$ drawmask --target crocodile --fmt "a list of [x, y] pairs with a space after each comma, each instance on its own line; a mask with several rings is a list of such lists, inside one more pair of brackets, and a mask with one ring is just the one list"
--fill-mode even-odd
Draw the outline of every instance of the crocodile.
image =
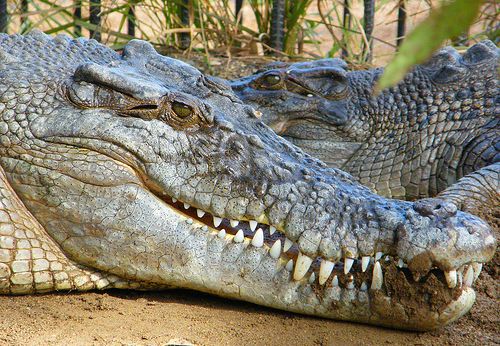
[[441, 49], [427, 63], [414, 67], [397, 86], [383, 90], [377, 97], [372, 94], [383, 68], [350, 71], [343, 60], [336, 58], [294, 63], [274, 62], [254, 74], [229, 82], [239, 97], [262, 112], [262, 120], [285, 138], [333, 167], [340, 168], [356, 177], [358, 181], [386, 197], [411, 200], [439, 196], [455, 203], [462, 209], [480, 215], [500, 229], [500, 217], [498, 207], [500, 202], [500, 100], [498, 80], [499, 50], [491, 41], [486, 40], [472, 46], [461, 56], [452, 46]]
[[133, 39], [119, 53], [93, 40], [63, 36], [52, 37], [36, 31], [26, 35], [0, 35], [0, 294], [27, 294], [66, 290], [79, 291], [114, 288], [144, 289], [191, 289], [302, 314], [414, 330], [434, 330], [457, 319], [470, 309], [475, 299], [474, 282], [496, 248], [496, 240], [489, 225], [476, 216], [458, 210], [453, 203], [431, 198], [412, 202], [381, 197], [355, 181], [351, 175], [328, 166], [277, 135], [259, 119], [259, 112], [237, 98], [229, 86], [185, 63], [158, 54], [150, 43]]

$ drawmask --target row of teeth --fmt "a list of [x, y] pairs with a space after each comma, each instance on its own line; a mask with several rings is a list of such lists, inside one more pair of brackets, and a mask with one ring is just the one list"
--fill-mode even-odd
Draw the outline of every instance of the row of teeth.
[[[214, 216], [213, 217], [213, 223], [216, 228], [220, 226], [224, 219], [220, 217]], [[251, 229], [253, 233], [257, 228], [258, 222], [254, 220], [250, 220], [249, 223], [250, 229]], [[196, 213], [199, 218], [202, 218], [206, 213], [206, 212], [200, 209], [196, 209]], [[240, 221], [236, 220], [229, 220], [230, 224], [233, 228], [238, 226]], [[269, 231], [271, 236], [272, 235], [276, 232], [276, 228], [273, 226], [269, 226]], [[187, 203], [183, 203], [184, 209], [188, 210], [192, 207]], [[290, 247], [293, 243], [293, 242], [287, 238], [286, 240], [290, 243]], [[173, 202], [176, 203], [178, 199], [172, 198]]]
[[482, 270], [483, 263], [474, 263], [470, 265], [465, 265], [461, 266], [458, 270], [452, 270], [444, 272], [446, 281], [449, 287], [452, 288], [464, 285], [470, 287], [473, 283], [479, 276]]
[[[470, 265], [463, 265], [457, 270], [444, 271], [444, 275], [447, 283], [450, 288], [455, 288], [457, 285], [471, 287], [473, 283], [480, 275], [482, 268], [482, 263], [473, 263]], [[361, 261], [361, 269], [364, 274], [370, 263], [374, 263], [373, 268], [371, 285], [370, 289], [381, 289], [383, 281], [383, 275], [381, 266], [379, 262], [383, 255], [383, 252], [377, 252], [373, 258], [370, 256], [362, 256]], [[308, 272], [313, 262], [313, 259], [299, 251], [294, 268], [294, 260], [290, 258], [285, 267], [288, 271], [293, 272], [293, 279], [299, 281], [303, 279]], [[286, 252], [293, 246], [293, 242], [286, 237], [283, 246], [280, 239], [276, 240], [269, 250], [269, 255], [274, 259], [279, 259], [282, 252]], [[334, 262], [322, 258], [319, 271], [318, 280], [319, 285], [324, 285], [328, 280], [335, 266]], [[258, 222], [254, 220], [249, 220], [249, 225], [254, 235], [250, 242], [253, 247], [262, 247], [264, 244], [264, 234], [262, 228], [257, 228]], [[344, 266], [343, 271], [346, 276], [349, 273], [355, 261], [353, 258], [344, 258]], [[242, 243], [245, 238], [243, 230], [239, 229], [233, 237], [233, 242], [238, 243]], [[213, 215], [213, 223], [215, 227], [219, 227], [222, 223], [224, 219]], [[218, 238], [224, 239], [227, 234], [224, 228], [217, 233]], [[199, 218], [202, 218], [207, 212], [197, 208], [196, 213]], [[347, 288], [350, 289], [354, 288], [354, 283], [351, 275], [349, 278]], [[316, 275], [313, 271], [308, 280], [309, 283], [314, 283], [316, 279]], [[403, 268], [407, 267], [403, 260], [399, 258], [397, 266]], [[338, 278], [336, 274], [332, 279], [332, 286], [338, 286]], [[236, 228], [239, 224], [238, 220], [229, 220], [231, 226]], [[276, 231], [275, 227], [269, 225], [269, 232], [272, 236]], [[367, 290], [367, 285], [364, 281], [359, 288], [362, 290]], [[190, 209], [190, 205], [186, 203], [182, 203], [185, 209]], [[204, 225], [202, 229], [208, 232], [208, 226]], [[193, 221], [191, 218], [186, 221], [192, 225]], [[176, 198], [172, 198], [173, 202], [177, 202]], [[386, 260], [391, 259], [386, 255]]]

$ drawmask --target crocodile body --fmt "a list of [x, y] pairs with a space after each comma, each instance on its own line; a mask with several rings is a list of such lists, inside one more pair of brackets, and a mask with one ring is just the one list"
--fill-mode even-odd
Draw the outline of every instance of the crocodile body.
[[121, 55], [92, 40], [51, 37], [36, 31], [26, 36], [0, 35], [0, 294], [24, 294], [62, 290], [80, 290], [112, 288], [188, 288], [299, 313], [416, 330], [434, 329], [455, 320], [469, 310], [476, 296], [472, 287], [483, 263], [492, 257], [497, 244], [489, 226], [477, 217], [457, 210], [455, 204], [426, 198], [415, 203], [382, 198], [356, 182], [351, 175], [329, 167], [278, 136], [258, 119], [258, 113], [237, 98], [228, 86], [179, 61], [158, 55], [149, 43], [134, 40], [126, 45]]
[[[378, 68], [362, 71], [348, 71], [345, 63], [339, 59], [329, 59], [291, 64], [274, 63], [253, 75], [231, 82], [233, 88], [241, 99], [262, 111], [264, 121], [279, 134], [330, 165], [348, 171], [361, 182], [383, 196], [410, 200], [441, 195], [452, 200], [464, 209], [486, 217], [500, 228], [498, 209], [500, 197], [500, 100], [498, 80], [499, 50], [491, 41], [484, 41], [471, 47], [461, 56], [451, 47], [444, 48], [431, 58], [428, 63], [416, 67], [395, 87], [382, 91], [380, 95], [373, 97], [373, 88], [384, 69]], [[476, 192], [463, 188], [464, 182]], [[466, 180], [454, 186], [462, 177]]]

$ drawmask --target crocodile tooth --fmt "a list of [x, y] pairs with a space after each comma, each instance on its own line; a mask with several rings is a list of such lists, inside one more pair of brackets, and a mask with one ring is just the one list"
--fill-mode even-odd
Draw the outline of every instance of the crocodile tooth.
[[332, 286], [335, 287], [339, 287], [339, 284], [337, 275], [335, 275], [332, 280]]
[[293, 275], [294, 280], [298, 281], [302, 279], [305, 275], [309, 269], [311, 265], [313, 260], [309, 257], [308, 256], [303, 254], [299, 251], [295, 268]]
[[213, 222], [215, 227], [221, 226], [220, 225], [222, 222], [222, 218], [214, 216], [213, 217]]
[[403, 268], [405, 264], [404, 265], [404, 261], [400, 258], [398, 261], [397, 265], [399, 268]]
[[258, 223], [256, 222], [258, 221], [252, 220], [249, 221], [250, 229], [253, 231], [255, 231], [256, 228]]
[[349, 273], [353, 265], [354, 261], [354, 259], [350, 258], [345, 258], [344, 265], [344, 274], [345, 274]]
[[379, 261], [380, 259], [383, 255], [383, 253], [381, 252], [376, 252], [375, 257], [375, 262]]
[[218, 237], [222, 239], [225, 238], [226, 234], [226, 233], [225, 229], [221, 229], [218, 233]]
[[391, 260], [390, 256], [386, 255], [388, 256], [385, 256], [385, 261], [387, 262]]
[[285, 269], [291, 272], [292, 271], [294, 266], [294, 262], [293, 259], [290, 259], [287, 263], [285, 268], [287, 268]]
[[307, 94], [307, 98], [308, 97], [310, 98], [314, 96], [311, 94]]
[[448, 285], [448, 287], [452, 288], [456, 287], [457, 283], [457, 271], [455, 270], [451, 270], [449, 271], [445, 271], [444, 273], [446, 281]]
[[190, 205], [188, 203], [184, 203], [183, 205], [185, 210], [186, 208], [186, 210], [190, 208]]
[[313, 284], [315, 280], [315, 273], [313, 272], [310, 276], [308, 282], [310, 283], [308, 284]]
[[457, 271], [458, 272], [463, 274], [463, 273], [465, 269], [466, 265], [462, 265]]
[[193, 219], [192, 218], [188, 218], [186, 221], [186, 223], [191, 224], [193, 224]]
[[264, 242], [264, 239], [263, 232], [262, 228], [259, 228], [255, 233], [251, 243], [254, 247], [262, 247]]
[[363, 281], [360, 287], [360, 290], [363, 291], [367, 291], [368, 287], [367, 289], [367, 285], [366, 282]]
[[230, 220], [230, 224], [233, 228], [234, 227], [238, 226], [239, 222], [238, 220]]
[[276, 232], [276, 228], [274, 226], [270, 226], [269, 228], [269, 232], [271, 236], [272, 235]]
[[376, 290], [381, 289], [382, 287], [383, 279], [383, 275], [380, 263], [378, 262], [376, 262], [374, 266], [372, 277], [371, 289]]
[[362, 259], [362, 272], [365, 272], [370, 262], [370, 256], [363, 256]]
[[197, 215], [200, 219], [201, 218], [205, 215], [205, 211], [201, 210], [202, 209], [197, 209]]
[[319, 284], [321, 285], [325, 284], [325, 283], [329, 277], [333, 269], [335, 264], [333, 262], [326, 260], [322, 260], [321, 262], [319, 274]]
[[290, 239], [286, 238], [284, 244], [283, 252], [287, 252], [291, 247], [293, 244], [293, 243]]
[[172, 202], [175, 203], [177, 202], [177, 199], [172, 197]]
[[353, 281], [349, 281], [347, 285], [347, 289], [351, 290], [354, 289], [354, 283]]
[[459, 287], [461, 287], [463, 283], [463, 275], [462, 271], [458, 271], [457, 274], [457, 280]]
[[281, 240], [278, 239], [273, 245], [270, 250], [269, 253], [272, 258], [277, 259], [280, 257], [281, 251]]
[[412, 276], [414, 281], [417, 282], [419, 282], [421, 280], [422, 276], [423, 275], [419, 272], [412, 272]]
[[201, 230], [202, 229], [204, 231], [208, 231], [208, 227], [209, 226], [206, 225], [202, 226]]
[[233, 240], [235, 243], [239, 243], [243, 242], [244, 238], [244, 234], [242, 230], [239, 230], [234, 237]]
[[473, 282], [474, 276], [474, 270], [472, 266], [473, 265], [469, 265], [465, 274], [464, 279], [464, 285], [468, 287], [471, 287]]
[[474, 270], [474, 281], [477, 280], [482, 270], [483, 263], [478, 263], [474, 262], [472, 265]]

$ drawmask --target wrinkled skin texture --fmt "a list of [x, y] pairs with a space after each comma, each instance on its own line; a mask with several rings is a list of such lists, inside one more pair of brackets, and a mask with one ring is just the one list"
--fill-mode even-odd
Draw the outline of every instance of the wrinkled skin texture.
[[[333, 169], [290, 144], [257, 119], [252, 108], [242, 103], [226, 85], [201, 74], [198, 70], [179, 61], [158, 55], [146, 41], [130, 41], [121, 55], [91, 40], [50, 37], [37, 32], [27, 36], [0, 36], [0, 195], [0, 293], [22, 294], [63, 289], [124, 288], [188, 288], [300, 313], [396, 327], [423, 330], [437, 328], [454, 320], [470, 309], [475, 295], [472, 286], [478, 264], [490, 260], [497, 244], [488, 225], [470, 214], [458, 211], [454, 204], [428, 198], [417, 203], [386, 199], [369, 191], [344, 172]], [[347, 275], [338, 267], [328, 273], [326, 282], [318, 283], [318, 265], [327, 261], [345, 263]], [[416, 290], [415, 300], [390, 298], [389, 290], [409, 285]], [[369, 259], [378, 251], [391, 256], [381, 265], [372, 258], [366, 271], [351, 261], [363, 256]], [[466, 268], [462, 281], [448, 289], [443, 274]], [[386, 282], [381, 273], [398, 260], [407, 265]], [[294, 244], [290, 251], [270, 250], [270, 241], [277, 238]], [[258, 222], [264, 229], [247, 239], [228, 222], [239, 221], [247, 236]]]
[[[491, 41], [484, 41], [470, 48], [461, 56], [452, 48], [441, 49], [428, 63], [418, 66], [395, 87], [385, 90], [379, 96], [372, 96], [373, 87], [383, 70], [379, 68], [363, 71], [348, 71], [345, 63], [339, 59], [329, 59], [291, 64], [275, 63], [255, 74], [232, 82], [232, 86], [240, 98], [263, 112], [262, 120], [285, 138], [332, 166], [349, 172], [361, 182], [383, 196], [412, 200], [418, 198], [433, 197], [442, 191], [441, 198], [448, 198], [465, 210], [485, 217], [493, 224], [499, 224], [499, 217], [492, 217], [496, 212], [490, 207], [498, 205], [500, 190], [499, 168], [500, 156], [500, 110], [498, 88], [498, 71], [499, 51]], [[464, 182], [452, 187], [462, 177], [473, 190], [473, 194], [463, 187]], [[488, 170], [479, 170], [488, 166]]]

